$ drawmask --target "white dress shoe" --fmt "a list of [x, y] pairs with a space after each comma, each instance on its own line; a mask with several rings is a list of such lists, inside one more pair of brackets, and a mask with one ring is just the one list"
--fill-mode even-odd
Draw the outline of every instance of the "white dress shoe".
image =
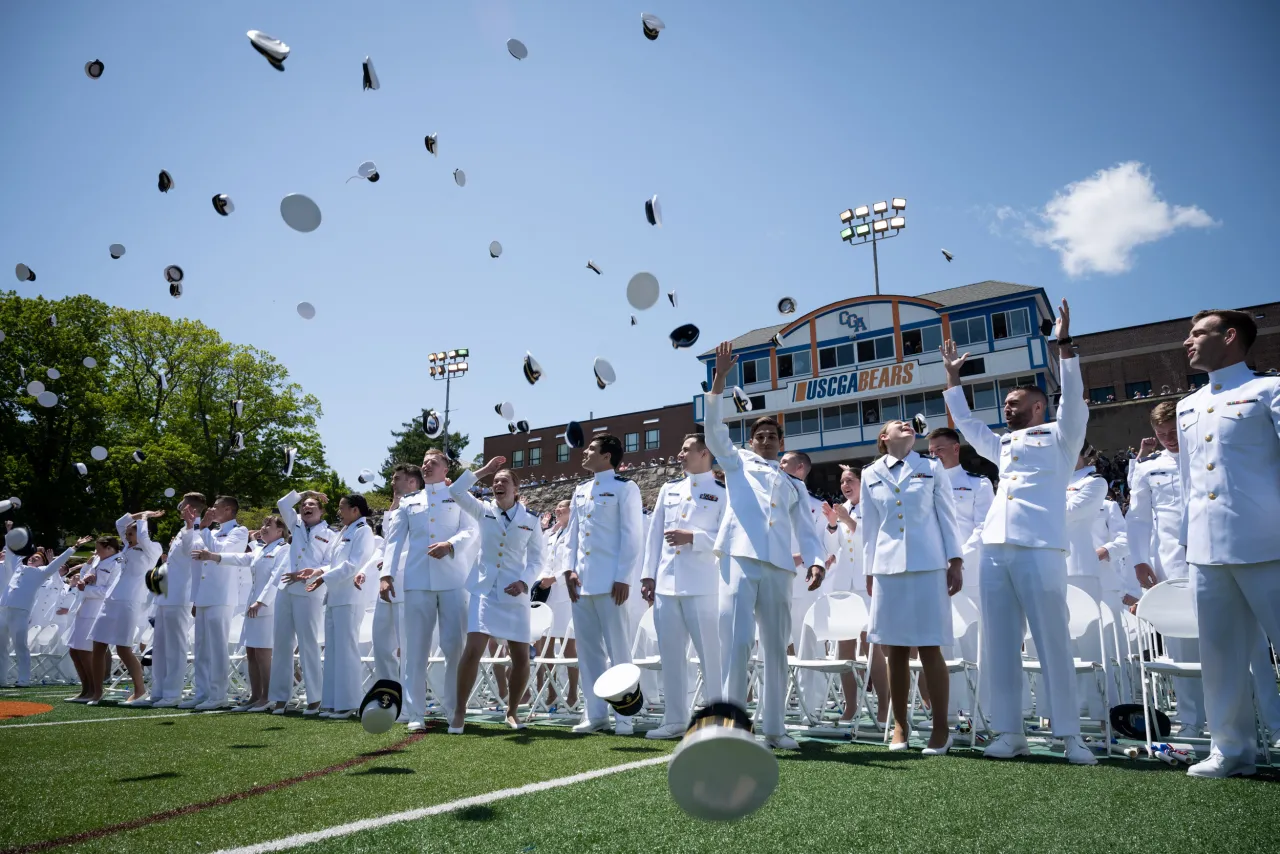
[[646, 739], [660, 740], [679, 739], [683, 737], [687, 729], [686, 726], [678, 724], [668, 724], [648, 731], [645, 735]]
[[413, 733], [425, 731], [425, 722], [421, 720], [413, 720], [415, 721], [410, 721], [407, 727], [408, 732]]
[[797, 750], [801, 747], [796, 740], [788, 735], [781, 735], [765, 736], [765, 745], [771, 749], [784, 750]]
[[447, 733], [451, 735], [463, 734], [465, 725], [461, 727], [457, 727], [449, 726], [447, 729]]
[[332, 716], [333, 712], [326, 710], [321, 710], [318, 715], [319, 718], [324, 719], [328, 719]]
[[1190, 767], [1187, 772], [1188, 776], [1204, 778], [1223, 778], [1235, 776], [1251, 776], [1256, 773], [1255, 764], [1239, 760], [1229, 760], [1222, 754], [1214, 749], [1208, 758]]
[[63, 699], [66, 702], [73, 703], [86, 704], [90, 701], [86, 698], [80, 697], [68, 697]]
[[25, 688], [30, 687], [30, 683], [26, 681], [20, 681], [16, 683], [14, 687], [19, 688]]
[[314, 708], [307, 708], [303, 710], [303, 716], [317, 716], [322, 714], [320, 709], [318, 707]]
[[195, 706], [193, 710], [200, 711], [214, 711], [228, 708], [231, 705], [225, 700], [209, 700]]
[[1029, 756], [1031, 751], [1025, 736], [1017, 733], [1004, 733], [990, 743], [984, 750], [983, 757], [1001, 759], [1007, 759], [1022, 756]]
[[126, 707], [137, 708], [149, 708], [153, 706], [152, 701], [146, 697], [143, 697], [132, 700], [127, 700], [120, 703], [118, 705]]
[[269, 710], [271, 707], [269, 703], [264, 703], [264, 704], [252, 707], [248, 709], [249, 712], [260, 713]]
[[608, 722], [603, 720], [601, 721], [582, 721], [572, 727], [572, 732], [581, 734], [599, 732], [605, 730], [608, 726]]
[[152, 703], [152, 708], [177, 708], [181, 701], [177, 698], [163, 698]]
[[286, 707], [280, 706], [271, 710], [272, 715], [284, 715], [286, 711]]
[[353, 713], [349, 710], [345, 711], [334, 711], [329, 713], [328, 718], [330, 720], [345, 720], [351, 718]]
[[938, 756], [945, 755], [953, 744], [953, 736], [949, 734], [944, 745], [938, 748], [931, 748], [926, 746], [922, 751], [922, 755], [931, 756]]
[[98, 706], [101, 702], [98, 700], [88, 700], [84, 705], [91, 706]]
[[179, 703], [177, 708], [182, 709], [193, 709], [205, 702], [197, 698], [193, 697]]
[[634, 734], [634, 727], [630, 719], [625, 720], [621, 719], [615, 720], [614, 734], [622, 736]]
[[888, 749], [892, 752], [897, 752], [909, 750], [910, 745], [909, 741], [905, 741], [901, 742], [891, 742]]
[[1098, 761], [1092, 750], [1087, 747], [1080, 736], [1072, 735], [1064, 737], [1064, 754], [1069, 763], [1079, 765], [1096, 765]]
[[229, 710], [234, 713], [246, 712], [250, 711], [252, 707], [246, 703], [242, 705], [236, 706]]

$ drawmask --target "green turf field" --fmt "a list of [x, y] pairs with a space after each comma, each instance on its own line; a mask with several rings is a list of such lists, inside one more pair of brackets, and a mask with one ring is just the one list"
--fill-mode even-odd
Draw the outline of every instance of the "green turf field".
[[[895, 753], [876, 745], [807, 740], [797, 754], [780, 754], [780, 787], [762, 810], [739, 823], [707, 825], [684, 816], [667, 796], [665, 760], [676, 744], [600, 735], [575, 736], [562, 726], [538, 726], [519, 734], [491, 724], [470, 725], [465, 736], [446, 736], [438, 721], [421, 737], [409, 738], [401, 725], [382, 736], [368, 736], [356, 721], [332, 722], [303, 717], [92, 708], [60, 702], [70, 691], [39, 688], [0, 692], [0, 700], [48, 702], [52, 712], [0, 721], [0, 851], [212, 852], [316, 833], [316, 841], [256, 849], [316, 852], [588, 852], [744, 851], [757, 852], [968, 851], [1052, 852], [1073, 851], [1274, 851], [1280, 810], [1280, 774], [1270, 768], [1251, 780], [1200, 781], [1157, 762], [1113, 759], [1092, 768], [1073, 767], [1043, 754], [1026, 761], [997, 763], [965, 749], [942, 759]], [[639, 766], [541, 791], [511, 793], [504, 790], [632, 764]], [[382, 826], [325, 834], [329, 828], [391, 815]], [[439, 809], [408, 821], [394, 814]]]

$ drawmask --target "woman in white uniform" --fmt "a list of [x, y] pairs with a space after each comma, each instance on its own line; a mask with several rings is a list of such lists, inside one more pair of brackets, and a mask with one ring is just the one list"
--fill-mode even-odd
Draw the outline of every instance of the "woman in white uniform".
[[[479, 662], [491, 637], [506, 641], [511, 662], [506, 720], [511, 729], [523, 729], [517, 710], [526, 689], [529, 672], [529, 647], [531, 639], [529, 588], [543, 571], [544, 539], [536, 516], [519, 503], [515, 476], [511, 471], [500, 468], [507, 460], [497, 455], [478, 471], [465, 473], [448, 489], [462, 511], [476, 519], [480, 530], [481, 546], [479, 558], [468, 576], [466, 587], [469, 592], [468, 635], [457, 677], [457, 696], [449, 732], [456, 735], [462, 732], [468, 699], [476, 679]], [[471, 495], [469, 489], [481, 478], [493, 475], [493, 499], [482, 501]]]
[[951, 484], [941, 463], [911, 450], [917, 438], [911, 423], [891, 420], [882, 427], [876, 448], [884, 455], [862, 472], [861, 497], [864, 549], [863, 567], [872, 601], [869, 641], [886, 646], [894, 730], [892, 751], [908, 748], [909, 652], [917, 646], [926, 680], [934, 687], [932, 732], [925, 754], [942, 755], [951, 745], [947, 719], [949, 682], [941, 647], [954, 644], [949, 598], [962, 588], [962, 543], [957, 530]]
[[117, 655], [130, 674], [135, 689], [122, 705], [133, 705], [147, 694], [141, 663], [133, 650], [138, 631], [141, 610], [146, 598], [145, 577], [147, 572], [155, 567], [162, 552], [162, 546], [150, 539], [150, 519], [162, 516], [165, 511], [144, 511], [133, 514], [125, 514], [116, 521], [116, 528], [126, 546], [119, 559], [118, 577], [107, 595], [90, 631], [90, 637], [94, 645], [94, 682], [89, 705], [96, 705], [101, 699], [110, 659], [109, 647], [115, 646]]
[[[71, 657], [81, 680], [81, 690], [78, 696], [66, 698], [67, 702], [90, 703], [94, 694], [94, 674], [99, 664], [94, 657], [109, 656], [109, 650], [97, 655], [90, 635], [105, 598], [119, 576], [119, 558], [122, 545], [118, 537], [104, 536], [95, 541], [95, 556], [81, 571], [75, 583], [80, 595], [80, 603], [68, 642]], [[105, 673], [109, 662], [101, 661], [100, 668]]]
[[[552, 609], [553, 622], [540, 650], [540, 656], [551, 656], [557, 643], [561, 642], [563, 658], [576, 658], [576, 645], [573, 632], [571, 604], [566, 586], [562, 578], [568, 544], [567, 529], [572, 503], [566, 499], [555, 506], [553, 526], [545, 532], [544, 565], [537, 585], [549, 591], [544, 603]], [[577, 705], [579, 670], [575, 666], [566, 668], [568, 681], [565, 705], [571, 709]], [[548, 691], [547, 702], [549, 707], [555, 705], [558, 699], [554, 683]], [[545, 665], [538, 673], [538, 687], [540, 691], [548, 669]]]
[[251, 696], [246, 702], [232, 711], [266, 711], [269, 707], [268, 695], [274, 637], [274, 622], [273, 609], [276, 593], [276, 584], [271, 583], [278, 573], [283, 573], [289, 561], [289, 535], [281, 517], [273, 514], [266, 517], [258, 534], [265, 545], [260, 549], [239, 554], [222, 554], [200, 549], [198, 559], [239, 567], [248, 567], [251, 574], [251, 584], [241, 640], [245, 648], [251, 691]]

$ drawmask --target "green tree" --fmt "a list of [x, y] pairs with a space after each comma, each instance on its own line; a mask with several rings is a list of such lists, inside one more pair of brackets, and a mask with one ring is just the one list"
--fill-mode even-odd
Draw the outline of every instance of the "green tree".
[[[388, 454], [381, 468], [381, 477], [384, 483], [377, 491], [389, 496], [391, 492], [391, 476], [395, 466], [402, 463], [420, 465], [426, 452], [429, 448], [444, 449], [444, 436], [434, 439], [429, 438], [423, 430], [420, 418], [402, 424], [401, 429], [392, 431], [393, 444], [388, 448]], [[459, 453], [469, 442], [468, 436], [455, 432], [447, 433], [450, 460], [449, 477], [454, 480], [465, 470], [458, 460]]]

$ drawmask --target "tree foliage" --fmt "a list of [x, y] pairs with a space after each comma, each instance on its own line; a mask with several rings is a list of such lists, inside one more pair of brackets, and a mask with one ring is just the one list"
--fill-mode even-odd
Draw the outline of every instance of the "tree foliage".
[[[380, 471], [383, 484], [375, 491], [389, 496], [391, 492], [391, 476], [395, 466], [402, 463], [420, 465], [427, 450], [433, 448], [444, 450], [444, 435], [436, 439], [429, 438], [423, 430], [421, 420], [411, 420], [402, 424], [401, 429], [392, 431], [393, 444], [388, 448], [388, 453]], [[469, 438], [463, 434], [453, 432], [448, 434], [449, 477], [454, 480], [465, 470], [458, 460], [459, 451], [467, 445]]]
[[[321, 488], [330, 494], [335, 515], [337, 497], [350, 490], [327, 466], [316, 422], [321, 413], [320, 401], [289, 380], [287, 369], [264, 351], [223, 341], [217, 332], [196, 321], [113, 307], [84, 295], [53, 301], [21, 298], [10, 292], [0, 295], [0, 430], [0, 494], [21, 496], [25, 504], [17, 516], [45, 541], [65, 534], [108, 530], [121, 511], [173, 508], [185, 491], [235, 495], [244, 506], [270, 506], [291, 488]], [[54, 408], [42, 407], [26, 386], [37, 379], [59, 397]], [[160, 520], [158, 536], [167, 536], [180, 522], [172, 511]], [[299, 450], [291, 478], [284, 475], [286, 446]], [[96, 445], [109, 450], [105, 461], [94, 461], [89, 451]], [[235, 450], [235, 434], [243, 434], [243, 450]], [[88, 467], [87, 477], [77, 474], [76, 462]], [[240, 416], [233, 409], [236, 399], [244, 402]], [[97, 361], [91, 369], [82, 363], [86, 356]], [[140, 464], [132, 458], [136, 450], [145, 456]]]

